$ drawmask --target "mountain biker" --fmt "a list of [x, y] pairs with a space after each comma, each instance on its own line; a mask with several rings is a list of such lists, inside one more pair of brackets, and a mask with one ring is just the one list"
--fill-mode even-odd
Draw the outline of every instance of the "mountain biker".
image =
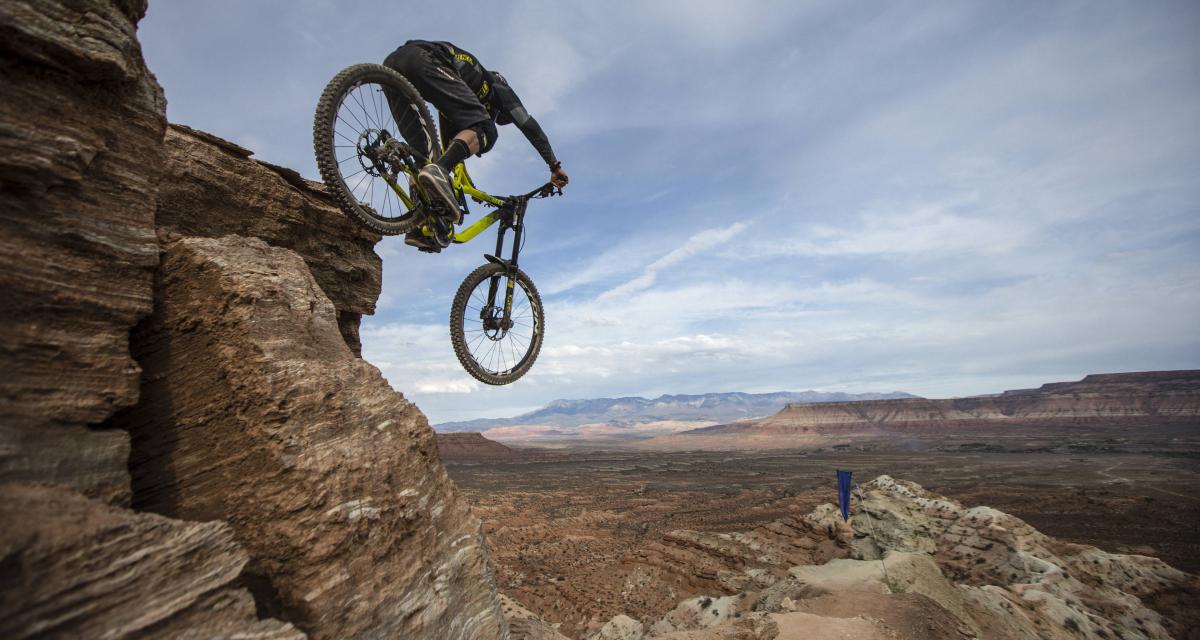
[[[479, 156], [493, 148], [497, 134], [496, 124], [516, 124], [549, 167], [551, 182], [560, 189], [568, 183], [568, 177], [554, 153], [546, 135], [538, 123], [525, 109], [517, 95], [502, 75], [484, 68], [472, 54], [448, 42], [438, 41], [410, 40], [386, 57], [384, 65], [395, 70], [409, 80], [423, 97], [437, 108], [445, 151], [439, 160], [422, 168], [418, 175], [420, 184], [444, 202], [457, 223], [461, 222], [461, 214], [449, 174], [472, 154]], [[419, 123], [414, 123], [411, 131], [400, 132], [411, 144], [425, 137]], [[422, 247], [429, 241], [417, 231], [406, 236], [406, 244]], [[432, 149], [422, 149], [427, 155]]]

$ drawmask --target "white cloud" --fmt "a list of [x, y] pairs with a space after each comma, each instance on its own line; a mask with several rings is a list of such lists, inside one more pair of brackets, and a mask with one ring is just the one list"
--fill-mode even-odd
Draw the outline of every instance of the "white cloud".
[[471, 380], [453, 379], [431, 380], [428, 379], [417, 382], [415, 388], [417, 392], [425, 394], [464, 394], [473, 392], [478, 390], [480, 386], [477, 382]]
[[[487, 239], [434, 256], [415, 254], [396, 237], [384, 241], [384, 296], [363, 330], [365, 355], [437, 420], [519, 412], [558, 397], [817, 387], [957, 395], [1033, 384], [1103, 370], [1198, 366], [1200, 308], [1200, 118], [1196, 3], [1032, 4], [961, 3], [923, 8], [890, 4], [673, 2], [560, 3], [543, 0], [427, 7], [405, 34], [323, 2], [288, 6], [284, 28], [270, 28], [284, 3], [237, 4], [237, 21], [185, 3], [154, 3], [140, 33], [150, 65], [166, 88], [173, 118], [252, 144], [262, 157], [313, 174], [308, 135], [316, 95], [332, 73], [353, 62], [379, 60], [406, 37], [449, 38], [506, 72], [573, 173], [568, 195], [532, 216], [522, 264], [547, 299], [547, 335], [542, 356], [526, 378], [504, 389], [478, 384], [464, 372], [451, 351], [445, 317], [457, 284], [491, 248]], [[476, 178], [488, 189], [514, 191], [544, 177], [545, 168], [516, 130], [509, 127], [492, 153], [470, 162]]]
[[638, 276], [602, 294], [597, 301], [603, 302], [649, 288], [654, 284], [660, 272], [678, 264], [700, 253], [725, 244], [748, 226], [746, 222], [738, 222], [724, 228], [704, 230], [691, 236], [681, 245], [646, 266]]

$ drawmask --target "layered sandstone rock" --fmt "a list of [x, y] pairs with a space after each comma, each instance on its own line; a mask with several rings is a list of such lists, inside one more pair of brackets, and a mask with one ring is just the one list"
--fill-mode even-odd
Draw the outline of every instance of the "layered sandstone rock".
[[134, 32], [146, 8], [144, 1], [78, 0], [8, 0], [0, 5], [0, 123], [0, 289], [5, 293], [0, 309], [0, 366], [8, 373], [0, 377], [0, 479], [57, 482], [117, 504], [128, 500], [127, 437], [122, 433], [88, 429], [137, 399], [138, 369], [128, 353], [128, 330], [152, 308], [151, 278], [158, 257], [153, 222], [156, 189], [161, 176], [164, 105], [162, 91], [144, 64]]
[[135, 353], [147, 372], [142, 401], [121, 420], [134, 434], [135, 506], [179, 518], [227, 520], [250, 555], [249, 577], [259, 601], [316, 638], [389, 637], [472, 640], [503, 637], [504, 629], [480, 527], [438, 463], [435, 438], [422, 413], [387, 385], [377, 370], [352, 354], [338, 331], [337, 311], [298, 254], [255, 239], [230, 236], [223, 238], [184, 238], [165, 247], [154, 314], [134, 338]]
[[158, 194], [156, 226], [176, 235], [207, 237], [234, 235], [257, 237], [274, 246], [291, 249], [302, 257], [319, 286], [338, 311], [338, 323], [345, 339], [355, 353], [360, 355], [359, 326], [362, 314], [373, 314], [381, 286], [382, 262], [373, 249], [381, 236], [351, 221], [338, 209], [321, 184], [307, 180], [294, 171], [252, 159], [251, 151], [210, 134], [174, 124], [165, 132], [166, 173]]
[[510, 640], [570, 640], [566, 636], [560, 633], [555, 625], [545, 620], [516, 601], [501, 594], [500, 599], [503, 614], [508, 623], [510, 632]]
[[965, 508], [958, 503], [930, 493], [918, 486], [883, 476], [865, 485], [853, 526], [862, 537], [855, 543], [863, 557], [878, 556], [881, 552], [912, 551], [932, 554], [948, 577], [962, 585], [981, 588], [969, 591], [981, 609], [1002, 612], [1009, 622], [1036, 628], [1051, 624], [1079, 628], [1102, 637], [1127, 637], [1135, 631], [1149, 638], [1188, 637], [1186, 633], [1200, 624], [1196, 605], [1200, 605], [1200, 579], [1145, 556], [1111, 554], [1089, 546], [1063, 543], [1044, 535], [1014, 516], [986, 507]]
[[219, 522], [198, 523], [177, 521], [150, 514], [134, 514], [124, 509], [109, 507], [62, 488], [7, 483], [0, 490], [4, 498], [0, 503], [0, 552], [4, 569], [0, 581], [0, 637], [12, 640], [27, 638], [253, 638], [265, 640], [292, 640], [306, 637], [290, 624], [257, 617], [251, 595], [235, 584], [248, 557], [234, 541], [230, 527]]

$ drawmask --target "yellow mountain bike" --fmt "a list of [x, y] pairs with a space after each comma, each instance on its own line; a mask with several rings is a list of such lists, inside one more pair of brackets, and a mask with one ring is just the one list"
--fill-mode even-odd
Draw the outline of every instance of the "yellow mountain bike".
[[[454, 297], [450, 317], [451, 343], [460, 362], [473, 377], [492, 386], [512, 383], [532, 367], [541, 349], [544, 327], [543, 306], [534, 283], [518, 266], [528, 201], [562, 193], [549, 183], [520, 196], [496, 197], [476, 188], [461, 162], [452, 174], [460, 212], [445, 211], [437, 198], [424, 192], [415, 177], [422, 167], [438, 159], [443, 151], [428, 106], [414, 87], [398, 72], [379, 64], [358, 64], [341, 71], [327, 85], [319, 101], [314, 122], [314, 146], [321, 177], [342, 209], [354, 220], [384, 235], [419, 233], [427, 239], [425, 251], [439, 252], [452, 244], [466, 243], [499, 222], [495, 252], [463, 281]], [[458, 229], [452, 220], [469, 214], [467, 198], [494, 209], [470, 226]], [[512, 245], [507, 259], [502, 255], [509, 230]]]

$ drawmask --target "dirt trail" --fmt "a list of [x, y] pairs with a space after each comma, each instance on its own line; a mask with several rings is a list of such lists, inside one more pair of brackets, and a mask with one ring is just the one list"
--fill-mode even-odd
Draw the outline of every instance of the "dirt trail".
[[1138, 485], [1145, 489], [1170, 496], [1183, 498], [1194, 501], [1200, 500], [1200, 497], [1176, 492], [1164, 489], [1144, 483], [1138, 483], [1129, 478], [1109, 473], [1111, 471], [1123, 465], [1124, 460], [1101, 470], [1096, 473], [1110, 479], [1106, 483], [1120, 482], [1132, 485]]

